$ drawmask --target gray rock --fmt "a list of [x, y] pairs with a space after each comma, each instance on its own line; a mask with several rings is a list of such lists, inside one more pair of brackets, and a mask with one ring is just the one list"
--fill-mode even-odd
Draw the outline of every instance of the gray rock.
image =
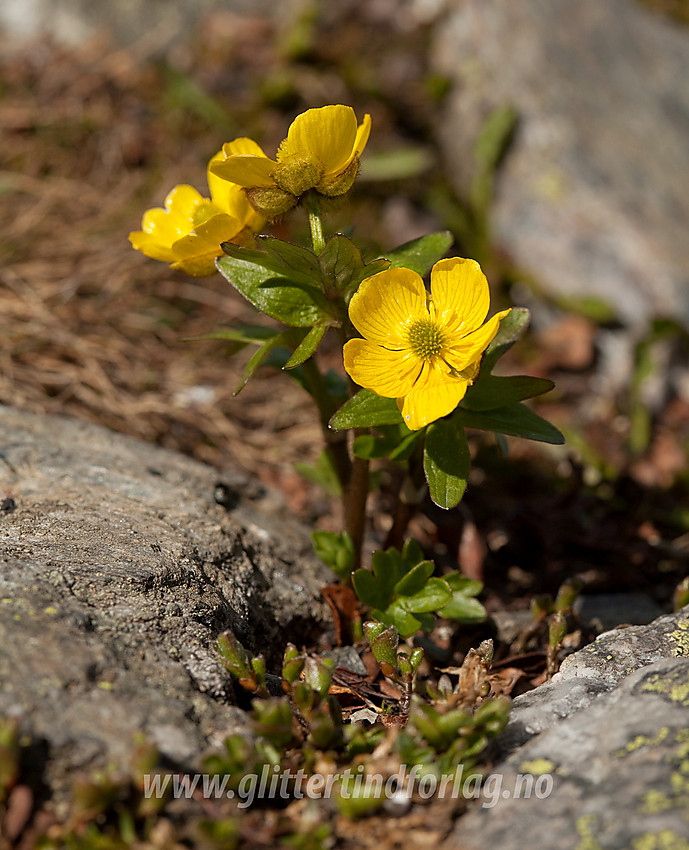
[[687, 710], [689, 706], [689, 607], [646, 626], [621, 629], [601, 635], [593, 644], [568, 657], [553, 681], [515, 699], [510, 721], [494, 747], [495, 760], [484, 788], [484, 797], [461, 819], [447, 846], [471, 850], [496, 845], [506, 850], [520, 850], [525, 846], [604, 850], [626, 847], [684, 847], [689, 830], [686, 814], [689, 803]]
[[54, 417], [44, 417], [0, 407], [0, 535], [0, 714], [21, 717], [22, 730], [50, 755], [46, 780], [58, 796], [67, 789], [75, 771], [108, 763], [125, 764], [133, 748], [135, 734], [142, 731], [173, 763], [182, 764], [244, 725], [244, 713], [232, 707], [233, 693], [229, 678], [211, 646], [222, 629], [231, 628], [250, 650], [264, 652], [275, 669], [287, 640], [311, 642], [327, 614], [318, 594], [329, 575], [314, 559], [306, 532], [288, 518], [278, 501], [230, 470], [222, 474], [186, 458], [82, 422]]
[[195, 0], [194, 4], [179, 0], [112, 0], [106, 3], [94, 3], [89, 0], [0, 0], [0, 29], [12, 36], [15, 46], [48, 35], [57, 42], [69, 45], [78, 45], [96, 36], [105, 34], [115, 45], [133, 46], [148, 55], [163, 51], [173, 45], [187, 41], [190, 34], [210, 12], [222, 10], [242, 15], [281, 14], [290, 10], [285, 7], [293, 4], [276, 4], [268, 0]]
[[483, 800], [461, 819], [447, 846], [471, 850], [499, 845], [504, 850], [521, 850], [526, 847], [568, 850], [585, 847], [600, 850], [634, 848], [686, 847], [689, 826], [686, 816], [688, 802], [687, 769], [689, 686], [689, 660], [685, 658], [666, 659], [636, 671], [613, 690], [537, 737], [492, 769]]
[[432, 53], [436, 69], [455, 83], [444, 117], [437, 123], [449, 173], [458, 191], [466, 197], [474, 168], [473, 146], [485, 119], [495, 107], [510, 105], [518, 112], [517, 134], [498, 177], [492, 220], [496, 241], [552, 294], [568, 297], [593, 296], [611, 303], [625, 323], [643, 326], [656, 314], [671, 316], [689, 326], [689, 247], [685, 224], [689, 214], [689, 86], [689, 31], [629, 0], [521, 0], [467, 0], [456, 4], [448, 18], [437, 28]]

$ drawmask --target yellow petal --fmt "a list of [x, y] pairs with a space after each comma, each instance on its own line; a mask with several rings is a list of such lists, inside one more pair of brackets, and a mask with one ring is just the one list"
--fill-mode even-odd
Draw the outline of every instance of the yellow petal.
[[305, 158], [313, 162], [323, 172], [325, 180], [345, 170], [351, 162], [355, 153], [355, 144], [357, 140], [357, 122], [354, 110], [350, 107], [341, 105], [332, 105], [308, 110], [297, 117], [290, 126], [287, 137], [280, 146], [278, 160], [293, 158]]
[[275, 182], [271, 179], [271, 175], [276, 166], [275, 162], [263, 155], [239, 154], [241, 155], [230, 155], [222, 161], [211, 162], [210, 167], [211, 173], [222, 179], [235, 183], [245, 188], [268, 188], [274, 186]]
[[[262, 150], [256, 142], [246, 137], [240, 137], [224, 145], [221, 150], [210, 159], [207, 171], [208, 181], [212, 200], [226, 212], [242, 220], [247, 220], [249, 216], [255, 213], [241, 189], [237, 184], [219, 176], [212, 171], [212, 166], [226, 161], [229, 157], [239, 155], [247, 155], [265, 158]], [[273, 162], [271, 168], [275, 167]]]
[[354, 339], [347, 342], [344, 347], [344, 367], [355, 383], [384, 397], [395, 398], [405, 394], [411, 390], [421, 368], [421, 361], [409, 351], [392, 351], [362, 339]]
[[354, 147], [353, 155], [361, 156], [369, 138], [371, 127], [371, 119], [370, 114], [365, 114], [362, 124], [358, 127]]
[[223, 179], [214, 174], [210, 168], [216, 163], [224, 161], [223, 155], [221, 151], [210, 160], [208, 168], [208, 182], [213, 203], [224, 212], [244, 223], [245, 227], [257, 222], [257, 229], [263, 226], [264, 220], [259, 218], [251, 205], [243, 188], [237, 184]]
[[180, 239], [173, 244], [172, 249], [175, 261], [174, 267], [179, 268], [195, 276], [203, 276], [215, 273], [214, 259], [222, 254], [221, 242], [231, 241], [243, 230], [243, 224], [236, 219], [222, 213], [213, 216], [201, 224], [197, 226], [195, 232]]
[[130, 233], [130, 240], [134, 248], [152, 258], [168, 262], [173, 259], [171, 248], [173, 243], [193, 230], [195, 213], [199, 206], [207, 202], [196, 189], [188, 185], [178, 185], [166, 196], [164, 208], [151, 208], [143, 214], [141, 231]]
[[442, 356], [455, 371], [463, 371], [471, 364], [479, 359], [498, 331], [500, 322], [510, 311], [509, 309], [500, 312], [491, 318], [483, 325], [474, 331], [459, 339], [442, 351]]
[[170, 244], [166, 244], [162, 242], [157, 234], [142, 230], [129, 233], [129, 239], [134, 249], [141, 251], [145, 256], [165, 262], [172, 262], [174, 258]]
[[438, 360], [434, 359], [433, 363], [425, 362], [420, 376], [409, 393], [397, 400], [405, 423], [412, 430], [417, 430], [450, 413], [455, 409], [464, 396], [470, 381], [466, 379], [453, 377], [448, 374]]
[[426, 305], [426, 291], [421, 277], [415, 272], [408, 269], [396, 268], [386, 270], [364, 280], [352, 298], [349, 305], [349, 315], [352, 322], [359, 332], [370, 341], [386, 347], [400, 349], [408, 347], [407, 328], [414, 319], [428, 318], [428, 311]]
[[488, 284], [479, 264], [473, 260], [460, 258], [452, 258], [436, 262], [431, 272], [431, 296], [439, 323], [444, 326], [449, 334], [459, 333], [466, 334], [478, 328], [484, 320], [488, 312], [490, 300]]

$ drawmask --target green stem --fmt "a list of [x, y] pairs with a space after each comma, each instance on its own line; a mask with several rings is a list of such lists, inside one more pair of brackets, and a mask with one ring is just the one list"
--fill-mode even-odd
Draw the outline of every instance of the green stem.
[[323, 250], [325, 246], [320, 206], [320, 202], [315, 192], [308, 192], [305, 197], [304, 204], [308, 213], [313, 251], [318, 256]]

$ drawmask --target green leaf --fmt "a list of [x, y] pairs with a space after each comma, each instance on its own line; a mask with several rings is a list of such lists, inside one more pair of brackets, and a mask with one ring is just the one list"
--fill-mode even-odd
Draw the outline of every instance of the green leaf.
[[217, 268], [226, 279], [259, 310], [269, 316], [294, 327], [311, 327], [323, 320], [331, 320], [330, 307], [320, 290], [313, 286], [301, 283], [296, 283], [283, 277], [277, 277], [270, 271], [255, 264], [226, 255], [216, 261]]
[[500, 321], [498, 332], [487, 348], [480, 368], [487, 373], [491, 372], [496, 362], [523, 335], [529, 325], [530, 313], [527, 308], [513, 307], [508, 315]]
[[390, 461], [404, 461], [409, 459], [413, 453], [418, 442], [423, 436], [423, 431], [415, 431], [407, 434], [397, 446], [389, 454]]
[[249, 324], [228, 328], [221, 328], [208, 334], [195, 337], [187, 337], [186, 341], [220, 340], [224, 340], [246, 344], [260, 344], [282, 332], [278, 329]]
[[412, 597], [423, 589], [427, 582], [434, 572], [435, 566], [433, 562], [429, 561], [422, 561], [408, 571], [397, 583], [394, 588], [395, 595], [403, 597]]
[[417, 633], [422, 626], [422, 621], [405, 609], [404, 610], [399, 603], [395, 603], [384, 610], [373, 610], [372, 616], [384, 623], [394, 626], [402, 638], [406, 639]]
[[317, 557], [335, 572], [340, 578], [346, 578], [350, 576], [354, 560], [354, 548], [350, 535], [345, 531], [339, 534], [325, 531], [314, 531], [311, 535], [314, 551]]
[[434, 264], [443, 257], [453, 243], [454, 239], [453, 235], [447, 231], [427, 235], [408, 242], [386, 253], [386, 257], [390, 262], [390, 266], [394, 268], [408, 268], [423, 276], [428, 273]]
[[434, 161], [434, 156], [428, 148], [419, 146], [413, 147], [402, 147], [377, 154], [367, 154], [362, 163], [361, 171], [358, 179], [366, 182], [388, 180], [401, 180], [416, 176], [430, 168]]
[[617, 313], [614, 306], [605, 300], [594, 296], [583, 296], [579, 297], [558, 297], [556, 300], [557, 306], [566, 311], [576, 313], [590, 319], [599, 324], [609, 324], [617, 320]]
[[338, 497], [342, 495], [342, 488], [329, 450], [325, 449], [320, 453], [315, 466], [304, 463], [295, 463], [294, 467], [296, 471], [308, 480], [319, 485], [329, 494]]
[[303, 335], [303, 331], [294, 329], [280, 332], [270, 338], [259, 347], [246, 364], [244, 371], [243, 379], [233, 391], [233, 395], [237, 395], [244, 387], [262, 363], [267, 360], [277, 347], [290, 346], [296, 344]]
[[424, 553], [419, 543], [413, 538], [409, 538], [404, 542], [401, 554], [401, 565], [402, 573], [405, 574], [413, 567], [424, 560]]
[[336, 430], [352, 428], [399, 424], [403, 423], [402, 418], [395, 399], [384, 398], [369, 390], [363, 389], [350, 399], [334, 414], [329, 423], [330, 427]]
[[426, 582], [423, 588], [412, 596], [404, 597], [399, 600], [399, 605], [405, 610], [415, 613], [427, 613], [436, 611], [446, 605], [451, 601], [453, 594], [448, 584], [443, 579], [436, 577], [431, 577]]
[[488, 117], [482, 127], [474, 147], [474, 152], [476, 163], [475, 175], [471, 187], [471, 199], [473, 207], [478, 211], [487, 211], [491, 199], [494, 176], [509, 145], [517, 120], [517, 113], [511, 106], [499, 106]]
[[454, 417], [450, 419], [442, 419], [432, 424], [427, 431], [423, 463], [431, 497], [435, 504], [445, 509], [451, 508], [458, 504], [466, 489], [470, 465], [470, 456], [465, 434], [460, 422]]
[[487, 374], [480, 374], [479, 378], [468, 390], [460, 405], [464, 408], [477, 411], [490, 410], [505, 406], [540, 395], [551, 390], [555, 386], [553, 382], [547, 379], [528, 376], [510, 376], [504, 377]]
[[401, 460], [406, 459], [413, 449], [413, 445], [420, 437], [419, 432], [411, 432], [404, 424], [387, 426], [378, 426], [379, 435], [365, 434], [355, 438], [352, 449], [355, 456], [367, 459], [381, 458], [387, 456], [394, 460]]
[[483, 585], [480, 581], [468, 578], [457, 571], [453, 571], [442, 575], [443, 579], [448, 583], [453, 591], [459, 591], [468, 596], [474, 596], [481, 592]]
[[452, 599], [444, 606], [437, 611], [440, 616], [449, 619], [465, 622], [477, 623], [485, 621], [487, 615], [484, 606], [476, 599], [460, 591], [455, 591], [452, 595]]
[[364, 434], [355, 438], [352, 447], [352, 451], [355, 456], [366, 460], [381, 458], [386, 456], [390, 450], [390, 446], [388, 440], [383, 437], [379, 437], [369, 434]]
[[356, 289], [362, 280], [385, 269], [389, 266], [389, 262], [382, 258], [365, 265], [358, 247], [347, 237], [343, 234], [336, 234], [328, 239], [323, 250], [318, 257], [318, 261], [323, 277], [341, 292], [345, 292]]
[[291, 369], [302, 364], [316, 351], [328, 327], [327, 323], [321, 323], [314, 326], [307, 334], [283, 368], [287, 369]]
[[352, 579], [353, 588], [360, 601], [366, 605], [376, 608], [386, 608], [389, 601], [389, 597], [371, 572], [363, 568], [354, 572]]
[[565, 440], [559, 430], [546, 420], [536, 414], [522, 403], [519, 403], [488, 411], [472, 411], [459, 408], [455, 411], [452, 419], [462, 426], [501, 433], [556, 445], [564, 444]]

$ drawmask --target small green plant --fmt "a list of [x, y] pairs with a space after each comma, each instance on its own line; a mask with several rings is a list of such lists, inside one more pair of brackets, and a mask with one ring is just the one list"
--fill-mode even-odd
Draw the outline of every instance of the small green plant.
[[435, 568], [433, 562], [424, 559], [422, 550], [416, 541], [412, 539], [405, 542], [401, 552], [393, 547], [375, 552], [372, 558], [372, 570], [359, 569], [352, 576], [354, 590], [362, 603], [372, 608], [372, 616], [380, 622], [394, 627], [404, 639], [410, 637], [420, 630], [431, 631], [435, 622], [434, 614], [461, 622], [470, 623], [482, 622], [486, 616], [485, 610], [479, 601], [474, 598], [482, 589], [481, 583], [467, 578], [455, 570], [440, 577], [434, 576]]

